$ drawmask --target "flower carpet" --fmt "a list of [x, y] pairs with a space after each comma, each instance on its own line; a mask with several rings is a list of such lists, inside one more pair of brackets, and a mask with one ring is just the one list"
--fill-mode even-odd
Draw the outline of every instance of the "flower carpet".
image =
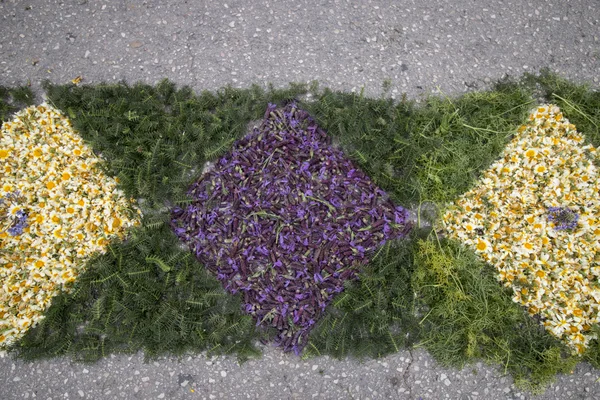
[[[490, 93], [472, 93], [453, 100], [432, 98], [424, 105], [322, 91], [312, 103], [297, 100], [309, 90], [299, 86], [283, 91], [233, 90], [198, 95], [165, 82], [155, 86], [48, 86], [50, 103], [24, 108], [4, 120], [0, 133], [0, 347], [29, 358], [65, 354], [91, 361], [112, 352], [146, 351], [149, 355], [190, 350], [237, 354], [242, 359], [257, 353], [255, 341], [269, 342], [299, 355], [378, 356], [414, 345], [426, 347], [441, 363], [460, 366], [479, 358], [502, 364], [522, 386], [533, 390], [549, 382], [556, 373], [570, 371], [580, 359], [600, 367], [599, 321], [600, 301], [600, 240], [598, 153], [600, 138], [597, 93], [542, 76], [534, 84], [545, 88], [547, 103], [533, 100], [528, 84], [500, 84]], [[261, 120], [250, 130], [248, 122]]]

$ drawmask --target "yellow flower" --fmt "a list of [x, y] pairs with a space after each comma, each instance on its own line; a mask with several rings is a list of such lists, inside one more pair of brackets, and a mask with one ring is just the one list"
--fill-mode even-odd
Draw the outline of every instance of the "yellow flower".
[[537, 153], [534, 149], [530, 149], [525, 152], [526, 157], [530, 158], [534, 158], [537, 154]]
[[476, 249], [482, 252], [488, 250], [489, 246], [489, 244], [484, 240], [478, 239], [476, 247]]
[[114, 230], [119, 229], [122, 225], [122, 220], [117, 217], [116, 216], [113, 220], [112, 225], [112, 229]]
[[9, 207], [8, 213], [13, 216], [15, 216], [21, 209], [22, 211], [22, 206], [18, 205], [13, 205]]

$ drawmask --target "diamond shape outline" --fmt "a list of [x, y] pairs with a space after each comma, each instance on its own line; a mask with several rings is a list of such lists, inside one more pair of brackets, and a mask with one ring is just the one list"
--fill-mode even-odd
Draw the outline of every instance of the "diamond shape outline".
[[[405, 237], [412, 227], [405, 209], [392, 203], [384, 191], [379, 188], [338, 149], [331, 145], [331, 140], [309, 115], [293, 102], [280, 110], [270, 103], [261, 127], [235, 143], [232, 151], [224, 156], [191, 187], [189, 194], [199, 201], [184, 209], [174, 208], [172, 224], [176, 234], [187, 243], [200, 261], [215, 274], [229, 293], [242, 293], [245, 310], [257, 319], [257, 326], [267, 322], [278, 330], [277, 342], [287, 351], [299, 353], [308, 340], [308, 334], [336, 293], [343, 291], [343, 282], [356, 278], [360, 267], [368, 262], [367, 255], [393, 237]], [[256, 237], [267, 235], [265, 242], [255, 245], [237, 237], [247, 232]], [[352, 199], [353, 215], [335, 214], [336, 209], [344, 205], [344, 199]], [[272, 167], [282, 163], [290, 173], [284, 176], [276, 176]], [[257, 188], [243, 184], [251, 178], [262, 183]], [[233, 190], [231, 204], [218, 201], [220, 197], [230, 195]], [[252, 148], [262, 151], [257, 159], [253, 159]], [[234, 177], [238, 187], [223, 182]], [[299, 278], [300, 282], [292, 294], [286, 289], [296, 284]], [[307, 251], [302, 255], [297, 253], [295, 247], [302, 247]], [[345, 221], [343, 232], [335, 221]], [[274, 202], [280, 206], [278, 210], [273, 207]]]

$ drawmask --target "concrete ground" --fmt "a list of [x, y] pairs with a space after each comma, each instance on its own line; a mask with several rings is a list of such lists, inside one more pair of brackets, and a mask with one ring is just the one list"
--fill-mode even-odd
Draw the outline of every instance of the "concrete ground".
[[[284, 1], [270, 0], [176, 1], [0, 0], [0, 85], [30, 84], [39, 93], [41, 80], [48, 79], [54, 83], [66, 83], [80, 75], [85, 83], [125, 81], [155, 83], [165, 77], [198, 90], [214, 90], [223, 86], [246, 87], [251, 84], [285, 86], [289, 82], [319, 81], [321, 85], [344, 91], [365, 89], [365, 95], [380, 96], [384, 81], [391, 81], [390, 95], [415, 98], [424, 93], [441, 91], [450, 95], [483, 88], [506, 74], [513, 76], [547, 67], [574, 81], [600, 86], [600, 3], [596, 0], [545, 1], [493, 0], [403, 0], [310, 0]], [[75, 364], [63, 359], [32, 363], [15, 362], [8, 356], [0, 359], [0, 399], [214, 399], [390, 399], [600, 399], [599, 372], [587, 364], [580, 364], [572, 375], [562, 376], [540, 397], [516, 389], [510, 376], [504, 376], [501, 368], [475, 364], [461, 371], [442, 368], [424, 351], [405, 351], [382, 359], [363, 362], [318, 358], [306, 361], [267, 347], [263, 358], [239, 366], [233, 358], [208, 359], [202, 355], [163, 359], [145, 365], [142, 356], [108, 358], [92, 365]]]

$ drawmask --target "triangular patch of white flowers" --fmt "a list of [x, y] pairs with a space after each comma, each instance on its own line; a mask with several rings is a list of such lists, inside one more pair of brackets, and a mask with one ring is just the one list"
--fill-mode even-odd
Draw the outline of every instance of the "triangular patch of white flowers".
[[49, 306], [53, 297], [61, 290], [68, 291], [86, 263], [94, 253], [104, 253], [111, 238], [124, 236], [126, 229], [139, 223], [140, 213], [117, 187], [117, 180], [106, 176], [99, 168], [100, 160], [73, 129], [70, 122], [61, 112], [46, 104], [22, 110], [10, 121], [3, 124], [0, 132], [0, 349], [12, 344], [41, 319], [43, 313]]
[[528, 123], [522, 125], [499, 159], [485, 172], [474, 188], [459, 198], [446, 212], [443, 219], [450, 237], [461, 241], [474, 249], [477, 254], [497, 269], [499, 281], [514, 291], [513, 300], [525, 306], [532, 315], [539, 313], [547, 330], [557, 337], [562, 339], [578, 354], [583, 353], [590, 340], [597, 338], [590, 328], [599, 322], [600, 296], [600, 200], [600, 179], [596, 165], [597, 151], [593, 146], [584, 144], [584, 138], [554, 105], [543, 105], [532, 111]]

